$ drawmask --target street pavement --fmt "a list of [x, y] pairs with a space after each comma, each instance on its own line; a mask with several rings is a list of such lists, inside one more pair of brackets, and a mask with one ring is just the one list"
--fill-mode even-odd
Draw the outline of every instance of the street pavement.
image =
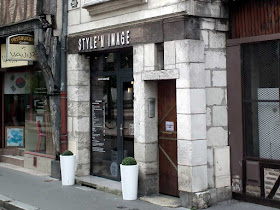
[[[132, 201], [124, 201], [121, 196], [118, 196], [100, 191], [90, 188], [76, 185], [72, 186], [62, 186], [60, 181], [43, 174], [37, 174], [25, 169], [19, 169], [15, 166], [8, 168], [0, 162], [0, 194], [29, 205], [37, 207], [44, 210], [172, 210], [185, 210], [187, 209], [182, 207], [178, 208], [170, 208], [158, 206], [140, 200]], [[227, 201], [209, 208], [211, 210], [258, 210], [269, 210], [275, 208], [271, 208], [249, 203], [234, 201]]]

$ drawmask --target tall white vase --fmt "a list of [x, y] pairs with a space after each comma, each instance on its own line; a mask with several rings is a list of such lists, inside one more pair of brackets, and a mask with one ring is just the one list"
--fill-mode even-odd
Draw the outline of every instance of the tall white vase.
[[60, 155], [60, 163], [61, 171], [62, 185], [74, 185], [75, 183], [75, 167], [76, 155], [66, 156], [64, 156]]
[[138, 185], [138, 174], [139, 168], [138, 164], [136, 165], [122, 165], [122, 164], [120, 165], [121, 173], [122, 192], [123, 198], [125, 200], [135, 200], [137, 199]]

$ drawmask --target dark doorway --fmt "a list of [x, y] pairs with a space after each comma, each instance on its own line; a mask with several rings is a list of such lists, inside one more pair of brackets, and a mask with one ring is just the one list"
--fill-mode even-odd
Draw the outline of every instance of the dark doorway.
[[165, 81], [158, 81], [158, 102], [159, 136], [159, 189], [160, 193], [175, 196], [179, 196], [178, 186], [177, 151], [177, 124], [176, 101], [176, 80], [167, 80]]
[[92, 149], [91, 166], [91, 174], [120, 181], [120, 173], [119, 166], [123, 158], [129, 156], [134, 156], [134, 124], [133, 95], [133, 63], [132, 49], [113, 52], [96, 54], [92, 56], [91, 69], [91, 126], [92, 130], [91, 135]]

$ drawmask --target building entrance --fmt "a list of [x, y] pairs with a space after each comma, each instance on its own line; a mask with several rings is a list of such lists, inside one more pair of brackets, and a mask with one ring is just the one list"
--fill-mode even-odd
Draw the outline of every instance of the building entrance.
[[91, 134], [91, 174], [94, 175], [116, 180], [120, 180], [120, 173], [119, 166], [123, 158], [129, 156], [134, 156], [134, 121], [133, 98], [133, 70], [132, 72], [133, 61], [132, 50], [125, 50], [116, 52], [96, 54], [92, 56], [91, 61]]

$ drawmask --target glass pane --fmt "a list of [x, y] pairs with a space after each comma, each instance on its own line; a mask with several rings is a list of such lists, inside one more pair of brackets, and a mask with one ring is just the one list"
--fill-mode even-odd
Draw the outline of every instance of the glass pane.
[[247, 156], [257, 157], [262, 158], [280, 160], [280, 141], [279, 105], [279, 49], [277, 41], [271, 41], [262, 43], [242, 45], [242, 61], [243, 91], [244, 122], [245, 130], [246, 152]]
[[94, 72], [111, 72], [116, 71], [118, 67], [117, 60], [117, 54], [115, 53], [105, 53], [101, 54], [98, 54], [93, 57], [93, 65], [92, 67]]
[[129, 82], [124, 82], [123, 85], [123, 120], [124, 128], [123, 132], [124, 144], [124, 157], [128, 157], [129, 156], [134, 157], [134, 118], [133, 99], [133, 81]]
[[[12, 129], [16, 130], [19, 125], [24, 129], [24, 145], [26, 150], [34, 152], [39, 152], [45, 154], [52, 155], [54, 154], [53, 147], [52, 134], [49, 103], [47, 95], [46, 87], [43, 76], [42, 71], [31, 71], [33, 72], [5, 73], [4, 90], [5, 127], [7, 131], [8, 127], [11, 133]], [[9, 147], [8, 143], [5, 145]]]
[[117, 155], [118, 154], [117, 139], [117, 91], [116, 76], [111, 76], [109, 77], [94, 77], [92, 84], [92, 147], [93, 157], [92, 155], [93, 169], [93, 174], [113, 178], [117, 178], [119, 171]]
[[132, 69], [133, 67], [133, 52], [131, 51], [123, 51], [125, 52], [121, 52], [120, 55], [120, 65], [121, 69]]

